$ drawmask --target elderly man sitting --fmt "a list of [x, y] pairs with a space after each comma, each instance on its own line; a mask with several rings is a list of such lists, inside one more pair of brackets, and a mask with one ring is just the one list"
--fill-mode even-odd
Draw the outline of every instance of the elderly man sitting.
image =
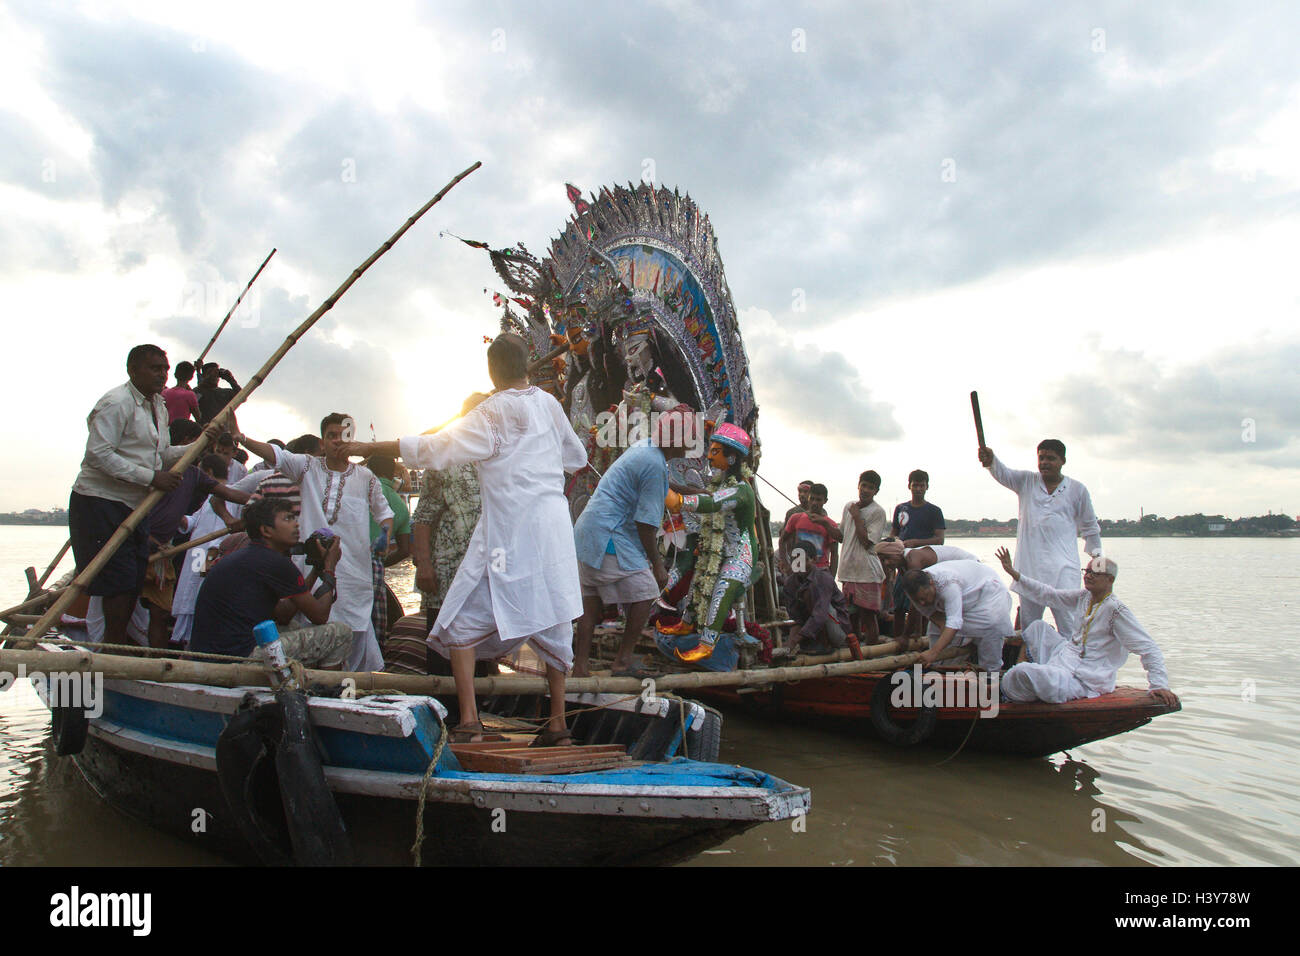
[[920, 658], [923, 663], [932, 665], [941, 652], [949, 647], [975, 643], [979, 666], [987, 671], [1000, 671], [1002, 666], [1002, 649], [1004, 638], [1013, 632], [1011, 621], [1011, 596], [992, 567], [970, 560], [940, 562], [927, 570], [910, 570], [903, 575], [902, 584], [910, 599], [938, 631], [937, 637], [932, 636], [929, 648]]
[[1151, 695], [1168, 705], [1177, 706], [1179, 700], [1169, 688], [1162, 654], [1154, 641], [1112, 591], [1118, 568], [1113, 559], [1094, 557], [1083, 572], [1083, 589], [1061, 590], [1020, 574], [1013, 566], [1009, 552], [1003, 547], [995, 553], [1014, 582], [1013, 589], [1027, 600], [1065, 611], [1076, 623], [1075, 632], [1067, 639], [1042, 620], [1034, 621], [1023, 632], [1029, 662], [1017, 664], [1002, 677], [1002, 691], [1009, 700], [1057, 703], [1098, 696], [1115, 690], [1117, 673], [1131, 652], [1138, 654], [1148, 675]]

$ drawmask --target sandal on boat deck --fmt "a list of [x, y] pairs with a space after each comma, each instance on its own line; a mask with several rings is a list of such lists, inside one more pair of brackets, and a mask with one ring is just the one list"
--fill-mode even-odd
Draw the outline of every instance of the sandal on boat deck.
[[571, 730], [553, 731], [548, 729], [539, 732], [529, 747], [572, 746], [576, 746]]
[[652, 670], [647, 667], [643, 658], [634, 657], [633, 662], [630, 666], [611, 671], [611, 677], [621, 677], [632, 678], [641, 680], [659, 677], [659, 673]]
[[[486, 742], [498, 742], [508, 739], [502, 735], [490, 733], [486, 731], [481, 722], [473, 724], [462, 724], [449, 730], [449, 744], [466, 744]], [[472, 739], [477, 736], [478, 740]]]

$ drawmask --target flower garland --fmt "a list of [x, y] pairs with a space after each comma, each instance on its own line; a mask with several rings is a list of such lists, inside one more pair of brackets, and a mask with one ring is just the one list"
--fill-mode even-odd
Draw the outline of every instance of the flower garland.
[[[695, 572], [691, 590], [691, 605], [695, 613], [697, 628], [709, 626], [709, 609], [724, 558], [726, 512], [719, 511], [714, 513], [700, 515], [701, 525], [696, 553]], [[712, 480], [709, 485], [709, 495], [715, 494], [723, 488], [735, 488], [739, 483], [736, 477], [724, 475]], [[753, 474], [747, 464], [741, 467], [741, 479], [749, 483]]]

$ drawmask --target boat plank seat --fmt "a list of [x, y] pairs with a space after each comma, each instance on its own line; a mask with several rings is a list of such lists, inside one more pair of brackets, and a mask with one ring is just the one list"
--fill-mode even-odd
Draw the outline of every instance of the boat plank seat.
[[472, 772], [526, 774], [553, 774], [582, 773], [635, 766], [641, 763], [628, 757], [624, 745], [532, 747], [518, 741], [498, 741], [451, 745], [451, 749], [464, 769]]

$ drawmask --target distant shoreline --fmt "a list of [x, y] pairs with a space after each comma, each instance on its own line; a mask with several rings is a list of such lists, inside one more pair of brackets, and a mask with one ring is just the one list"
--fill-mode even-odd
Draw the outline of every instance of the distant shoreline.
[[[1103, 531], [1102, 536], [1103, 540], [1115, 538], [1283, 538], [1300, 539], [1300, 532], [1291, 531], [1219, 532], [1128, 533], [1120, 531]], [[1015, 533], [993, 532], [946, 532], [945, 540], [953, 538], [1016, 538]]]

